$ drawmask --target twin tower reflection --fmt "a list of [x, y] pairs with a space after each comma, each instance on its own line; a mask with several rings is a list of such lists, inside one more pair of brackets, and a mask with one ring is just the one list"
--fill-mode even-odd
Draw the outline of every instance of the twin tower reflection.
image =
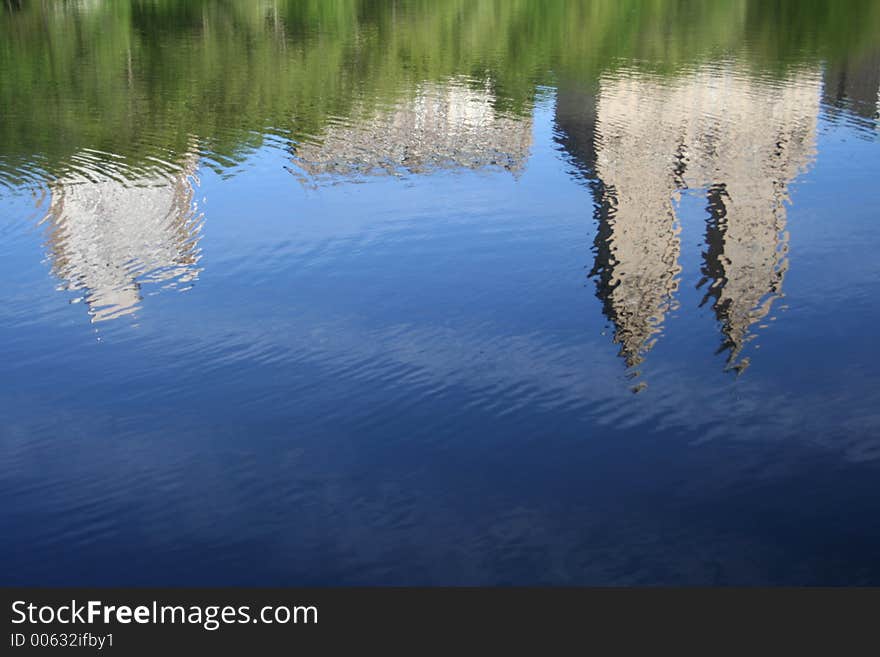
[[[809, 167], [815, 155], [817, 123], [822, 102], [837, 107], [851, 102], [852, 88], [875, 97], [860, 105], [863, 116], [877, 115], [879, 81], [814, 69], [799, 70], [782, 79], [761, 78], [732, 65], [702, 67], [671, 77], [624, 71], [604, 76], [592, 86], [558, 83], [555, 116], [557, 139], [592, 194], [597, 227], [591, 277], [626, 367], [636, 369], [660, 338], [667, 316], [676, 308], [682, 246], [676, 212], [678, 196], [685, 190], [698, 190], [706, 199], [706, 217], [700, 288], [717, 321], [727, 368], [740, 372], [750, 364], [744, 351], [782, 296], [788, 261], [786, 214], [789, 184]], [[114, 176], [101, 153], [81, 153], [81, 163], [51, 185], [48, 242], [54, 271], [67, 289], [81, 292], [93, 322], [102, 322], [136, 311], [146, 285], [185, 288], [199, 278], [201, 216], [196, 202], [199, 158], [196, 146], [177, 163]], [[297, 167], [308, 176], [329, 177], [405, 172], [424, 173], [446, 168], [502, 167], [515, 171], [526, 167], [532, 136], [532, 118], [500, 112], [491, 88], [453, 82], [421, 85], [415, 94], [384, 110], [330, 125], [318, 139], [295, 146]]]
[[777, 85], [742, 74], [732, 68], [711, 68], [671, 80], [624, 74], [602, 80], [595, 96], [560, 89], [556, 114], [562, 141], [595, 189], [597, 229], [593, 273], [605, 313], [614, 326], [614, 338], [628, 367], [640, 365], [661, 334], [666, 316], [676, 307], [681, 268], [678, 263], [682, 248], [675, 203], [682, 190], [701, 190], [706, 194], [707, 214], [700, 286], [705, 290], [703, 303], [711, 303], [723, 336], [721, 350], [727, 352], [727, 367], [740, 371], [749, 365], [742, 350], [781, 295], [787, 267], [786, 205], [788, 184], [808, 167], [814, 155], [822, 78], [810, 70], [796, 73]]

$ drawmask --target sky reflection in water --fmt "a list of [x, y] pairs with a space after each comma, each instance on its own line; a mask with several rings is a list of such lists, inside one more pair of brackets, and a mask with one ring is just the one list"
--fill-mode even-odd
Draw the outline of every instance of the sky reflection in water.
[[4, 583], [89, 584], [629, 584], [878, 583], [880, 378], [877, 372], [877, 174], [880, 169], [880, 11], [873, 3], [668, 3], [406, 2], [339, 2], [27, 4], [0, 12], [0, 112], [0, 273], [3, 281], [0, 458]]

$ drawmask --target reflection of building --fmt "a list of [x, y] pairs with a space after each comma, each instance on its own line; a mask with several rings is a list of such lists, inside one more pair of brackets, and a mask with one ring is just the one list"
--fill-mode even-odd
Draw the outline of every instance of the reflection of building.
[[786, 268], [785, 206], [787, 185], [808, 165], [813, 154], [821, 81], [813, 72], [800, 72], [779, 83], [755, 79], [732, 68], [707, 68], [673, 80], [633, 74], [603, 78], [595, 95], [560, 90], [557, 113], [563, 146], [578, 148], [570, 152], [596, 189], [599, 226], [594, 273], [607, 316], [615, 326], [615, 338], [629, 367], [638, 364], [657, 339], [678, 287], [680, 242], [676, 226], [674, 198], [683, 188], [706, 188], [710, 213], [703, 264], [704, 282], [723, 333], [730, 367], [740, 369], [749, 362], [740, 355], [756, 324], [767, 316], [774, 300], [779, 297]]
[[190, 156], [182, 169], [171, 173], [159, 172], [124, 178], [99, 170], [67, 175], [53, 184], [48, 220], [50, 224], [48, 240], [54, 271], [65, 283], [65, 289], [83, 291], [93, 323], [112, 319], [134, 312], [141, 300], [140, 289], [143, 283], [158, 283], [168, 287], [188, 284], [197, 278], [199, 219], [195, 212], [194, 197], [196, 158]]
[[399, 171], [403, 170], [415, 173], [450, 167], [476, 168], [498, 166], [516, 171], [524, 165], [531, 145], [532, 135], [531, 117], [508, 116], [496, 110], [492, 92], [452, 83], [443, 85], [422, 84], [414, 96], [364, 120], [353, 120], [332, 125], [319, 142], [305, 142], [296, 146], [296, 158], [300, 167], [310, 175], [336, 174], [346, 176]]

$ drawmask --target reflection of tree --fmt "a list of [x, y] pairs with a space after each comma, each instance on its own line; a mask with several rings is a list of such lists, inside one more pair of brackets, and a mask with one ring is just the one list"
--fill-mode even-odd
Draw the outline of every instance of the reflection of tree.
[[48, 0], [0, 5], [0, 155], [0, 179], [42, 157], [38, 169], [54, 176], [80, 151], [94, 149], [125, 156], [136, 166], [151, 158], [185, 153], [192, 134], [219, 167], [258, 144], [269, 127], [298, 141], [322, 134], [334, 119], [401, 101], [419, 84], [461, 78], [489, 81], [498, 109], [527, 116], [537, 86], [571, 78], [588, 85], [624, 61], [637, 61], [671, 76], [714, 57], [720, 48], [770, 75], [782, 75], [792, 65], [858, 54], [872, 42], [880, 24], [880, 4], [876, 0], [808, 1], [720, 0], [713, 2], [618, 0], [437, 0], [433, 2], [354, 0], [159, 0], [70, 2]]
[[187, 286], [198, 277], [200, 217], [195, 213], [194, 194], [196, 158], [190, 156], [181, 170], [170, 173], [158, 172], [119, 178], [105, 171], [97, 170], [68, 175], [53, 184], [49, 216], [48, 244], [55, 274], [64, 281], [65, 289], [82, 291], [93, 322], [109, 320], [134, 312], [140, 302], [142, 284], [159, 284], [166, 287]]
[[[801, 71], [828, 60], [827, 97], [876, 100], [876, 61], [866, 57], [880, 26], [880, 4], [875, 1], [750, 0], [686, 3], [675, 0], [454, 0], [420, 1], [321, 0], [70, 2], [6, 2], [0, 19], [0, 185], [55, 179], [53, 215], [64, 218], [54, 229], [59, 262], [87, 263], [93, 251], [71, 235], [103, 235], [98, 219], [83, 210], [103, 195], [111, 206], [154, 208], [174, 203], [151, 188], [174, 188], [177, 183], [137, 176], [125, 183], [99, 177], [85, 183], [66, 174], [81, 152], [113, 153], [132, 171], [155, 159], [182, 158], [197, 135], [202, 164], [222, 168], [271, 132], [283, 135], [303, 164], [328, 173], [353, 168], [427, 168], [441, 164], [518, 166], [527, 147], [526, 128], [538, 86], [562, 82], [559, 97], [560, 126], [567, 103], [592, 108], [567, 122], [562, 139], [589, 172], [600, 200], [596, 268], [606, 313], [614, 320], [624, 358], [635, 365], [652, 346], [675, 299], [679, 248], [671, 197], [681, 186], [716, 188], [710, 203], [716, 215], [706, 267], [713, 303], [734, 361], [762, 313], [754, 310], [780, 293], [785, 267], [783, 230], [785, 223], [785, 187], [796, 173], [785, 170], [785, 160], [801, 164], [814, 128], [804, 116], [816, 110], [814, 88]], [[109, 225], [130, 236], [130, 247], [108, 247], [112, 253], [133, 252], [137, 261], [148, 262], [137, 235], [113, 210], [102, 209]], [[736, 73], [707, 67], [721, 49], [741, 64]], [[155, 259], [154, 271], [184, 260], [184, 246]], [[805, 90], [803, 115], [790, 107], [791, 88]], [[622, 62], [634, 63], [643, 74], [630, 80], [618, 73]], [[113, 281], [82, 286], [92, 290], [129, 289]], [[95, 269], [81, 263], [78, 277], [100, 282]], [[779, 164], [768, 165], [774, 137], [782, 146]], [[750, 132], [755, 117], [767, 114], [767, 130]], [[577, 100], [566, 88], [593, 89]], [[746, 72], [759, 72], [764, 81], [749, 82]], [[171, 234], [157, 224], [155, 234]]]
[[[557, 118], [563, 145], [580, 147], [573, 155], [578, 167], [594, 181], [598, 223], [594, 273], [605, 313], [615, 326], [615, 339], [628, 366], [638, 365], [657, 340], [668, 312], [674, 307], [679, 271], [678, 258], [680, 247], [673, 202], [678, 191], [687, 188], [708, 189], [709, 210], [702, 280], [724, 336], [722, 349], [728, 352], [728, 366], [741, 371], [749, 362], [741, 353], [757, 325], [769, 315], [774, 301], [781, 296], [787, 264], [787, 238], [784, 232], [788, 184], [809, 164], [813, 155], [821, 82], [818, 74], [804, 70], [780, 82], [754, 79], [734, 67], [704, 68], [674, 79], [638, 74], [603, 77], [596, 95], [560, 90]], [[583, 106], [595, 108], [576, 111], [575, 96]]]

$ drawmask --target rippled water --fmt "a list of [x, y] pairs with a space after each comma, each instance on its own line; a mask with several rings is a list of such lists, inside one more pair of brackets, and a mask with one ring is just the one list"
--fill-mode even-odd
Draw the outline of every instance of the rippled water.
[[0, 559], [3, 584], [880, 584], [880, 375], [878, 371], [880, 142], [880, 5], [873, 2], [439, 0], [33, 2], [14, 0], [0, 8], [0, 453]]

